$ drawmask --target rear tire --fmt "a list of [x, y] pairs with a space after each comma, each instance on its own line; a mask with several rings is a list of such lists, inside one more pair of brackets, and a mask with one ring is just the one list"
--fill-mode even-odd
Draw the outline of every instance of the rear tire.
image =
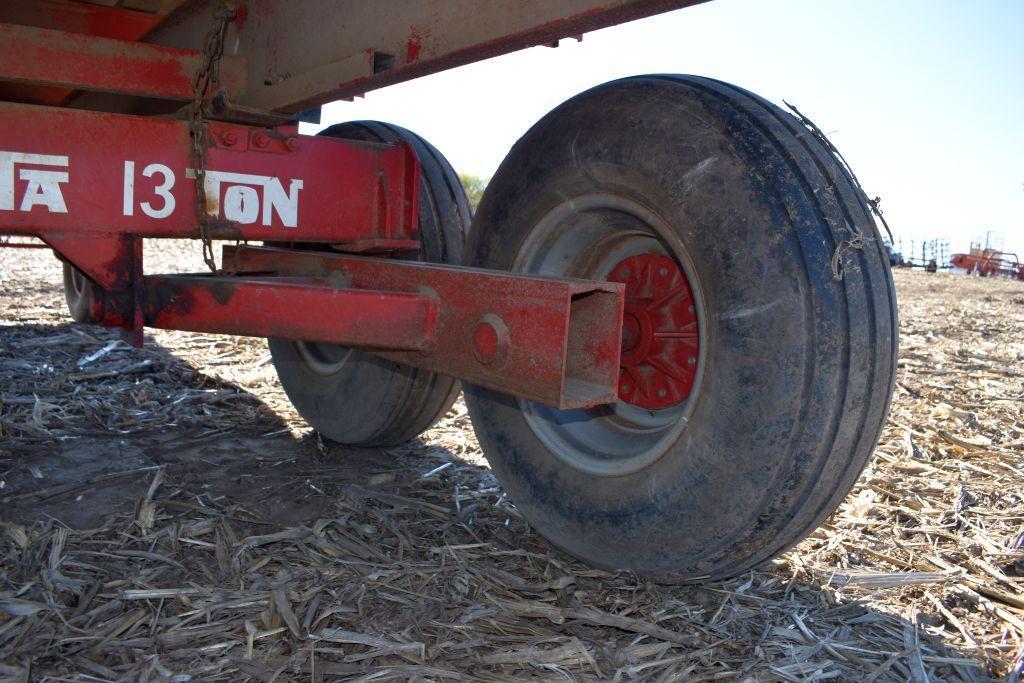
[[[461, 384], [452, 377], [391, 362], [362, 351], [330, 345], [270, 339], [268, 344], [282, 385], [296, 409], [319, 433], [334, 441], [351, 445], [383, 447], [398, 445], [414, 438], [437, 422], [449, 409], [459, 394]], [[416, 260], [460, 265], [465, 234], [471, 220], [469, 202], [457, 175], [444, 157], [422, 138], [400, 127], [371, 121], [338, 124], [319, 133], [333, 137], [385, 143], [403, 141], [410, 143], [418, 155], [421, 166], [419, 225], [421, 248]]]
[[65, 297], [71, 317], [76, 323], [96, 323], [102, 316], [102, 310], [103, 302], [101, 290], [76, 267], [65, 262], [63, 266], [63, 287]]
[[[694, 373], [684, 377], [687, 354], [670, 350], [658, 358], [683, 359], [652, 380], [623, 372], [618, 405], [585, 411], [559, 411], [476, 386], [464, 387], [473, 425], [494, 473], [528, 520], [554, 544], [595, 565], [672, 581], [717, 579], [736, 575], [791, 547], [821, 523], [850, 490], [874, 448], [887, 413], [896, 369], [897, 313], [887, 254], [860, 190], [834, 155], [791, 115], [745, 90], [714, 80], [688, 76], [644, 76], [615, 81], [584, 92], [548, 114], [516, 144], [485, 191], [467, 246], [468, 266], [616, 280], [646, 262], [668, 282], [687, 281], [693, 298], [669, 312], [682, 332], [659, 334], [650, 348], [688, 335]], [[648, 383], [648, 399], [636, 398], [633, 375]], [[639, 292], [640, 303], [660, 298]], [[841, 279], [832, 269], [837, 253]]]

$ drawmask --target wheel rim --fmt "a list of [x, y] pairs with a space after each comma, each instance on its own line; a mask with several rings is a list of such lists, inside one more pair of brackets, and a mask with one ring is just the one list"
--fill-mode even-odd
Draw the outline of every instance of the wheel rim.
[[517, 399], [527, 424], [553, 455], [576, 469], [598, 476], [619, 476], [636, 472], [658, 460], [681, 435], [696, 402], [703, 373], [703, 305], [691, 261], [663, 218], [628, 197], [605, 193], [572, 198], [555, 208], [539, 221], [522, 244], [512, 266], [518, 272], [624, 282], [627, 288], [618, 402], [589, 409], [560, 410], [522, 399]]
[[322, 376], [331, 376], [341, 370], [349, 359], [352, 353], [352, 349], [331, 344], [324, 344], [311, 342], [295, 341], [294, 345], [298, 354], [311, 371]]

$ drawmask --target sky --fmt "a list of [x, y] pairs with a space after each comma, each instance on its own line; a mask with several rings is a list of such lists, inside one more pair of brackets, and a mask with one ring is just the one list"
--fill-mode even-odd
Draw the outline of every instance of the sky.
[[[537, 47], [368, 93], [364, 99], [324, 106], [321, 126], [349, 120], [374, 119], [403, 125], [434, 143], [458, 171], [490, 178], [513, 143], [547, 112], [578, 92], [619, 77], [648, 73], [687, 73], [713, 77], [745, 87], [781, 105], [785, 98], [818, 124], [847, 159], [870, 196], [882, 196], [881, 207], [898, 241], [948, 239], [954, 252], [966, 250], [971, 239], [991, 231], [1024, 260], [1024, 0], [714, 0], [708, 3], [585, 34], [582, 42], [564, 39], [558, 49]], [[303, 133], [320, 128], [304, 125]]]

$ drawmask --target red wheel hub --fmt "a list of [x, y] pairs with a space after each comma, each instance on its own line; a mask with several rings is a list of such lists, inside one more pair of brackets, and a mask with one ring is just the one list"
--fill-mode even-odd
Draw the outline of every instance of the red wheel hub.
[[621, 364], [618, 395], [622, 401], [647, 409], [662, 409], [677, 405], [690, 396], [696, 375], [699, 347], [697, 317], [692, 293], [687, 277], [673, 258], [661, 254], [642, 254], [623, 259], [613, 269], [607, 280], [625, 283], [625, 304], [622, 339]]

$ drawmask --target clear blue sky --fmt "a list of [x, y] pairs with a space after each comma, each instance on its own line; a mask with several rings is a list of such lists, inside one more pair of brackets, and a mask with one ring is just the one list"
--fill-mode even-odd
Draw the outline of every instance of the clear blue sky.
[[954, 250], [965, 250], [971, 237], [991, 229], [1005, 234], [1006, 247], [1024, 255], [1024, 0], [714, 0], [708, 3], [588, 34], [581, 43], [566, 39], [558, 49], [534, 48], [377, 91], [353, 103], [338, 102], [324, 108], [323, 124], [367, 118], [394, 122], [418, 132], [438, 147], [459, 171], [490, 177], [514, 141], [551, 108], [578, 92], [619, 76], [670, 72], [706, 75], [741, 85], [781, 105], [783, 99], [793, 103], [825, 130], [853, 167], [870, 195], [882, 195], [882, 207], [898, 239], [950, 238]]

